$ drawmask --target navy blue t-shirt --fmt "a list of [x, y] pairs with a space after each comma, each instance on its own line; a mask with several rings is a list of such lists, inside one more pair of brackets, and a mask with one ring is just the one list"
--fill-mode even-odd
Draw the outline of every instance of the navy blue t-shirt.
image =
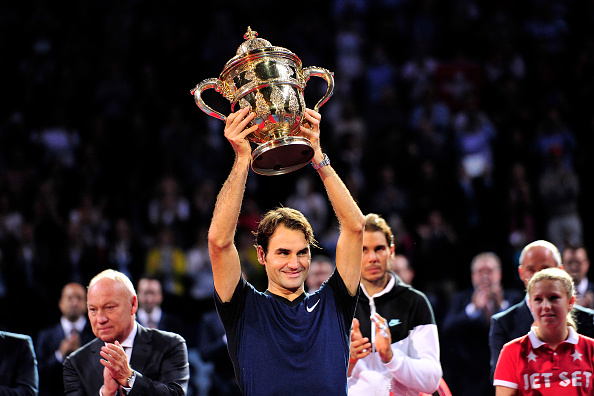
[[350, 330], [358, 296], [350, 296], [337, 270], [317, 292], [310, 295], [304, 294], [293, 301], [268, 293], [259, 292], [242, 277], [230, 302], [222, 303], [215, 292], [216, 307], [227, 334], [228, 348], [238, 382], [245, 396], [286, 395], [347, 395], [347, 373], [349, 354]]

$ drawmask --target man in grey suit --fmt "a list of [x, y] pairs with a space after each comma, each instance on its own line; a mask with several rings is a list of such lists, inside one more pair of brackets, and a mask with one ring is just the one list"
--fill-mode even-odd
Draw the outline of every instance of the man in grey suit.
[[104, 396], [127, 395], [186, 395], [189, 377], [189, 368], [185, 340], [177, 334], [143, 327], [136, 322], [135, 315], [138, 308], [137, 296], [133, 285], [128, 277], [122, 273], [112, 270], [106, 270], [94, 277], [89, 284], [87, 300], [88, 314], [93, 332], [97, 338], [71, 354], [64, 362], [64, 383], [66, 395]]
[[[493, 378], [494, 371], [502, 348], [504, 344], [514, 339], [525, 335], [529, 332], [534, 320], [526, 298], [522, 301], [502, 312], [496, 314], [491, 317], [491, 323], [489, 337], [491, 376]], [[519, 260], [519, 274], [526, 287], [534, 274], [544, 269], [554, 267], [562, 268], [562, 261], [561, 256], [556, 246], [549, 242], [543, 240], [539, 240], [529, 244], [522, 250]], [[594, 338], [594, 310], [588, 309], [575, 304], [572, 312], [576, 320], [578, 333]]]
[[34, 396], [38, 394], [38, 378], [37, 363], [32, 340], [30, 336], [0, 331], [0, 395]]

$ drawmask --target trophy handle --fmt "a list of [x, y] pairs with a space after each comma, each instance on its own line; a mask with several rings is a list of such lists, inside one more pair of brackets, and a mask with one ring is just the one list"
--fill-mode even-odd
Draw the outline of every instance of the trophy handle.
[[334, 80], [333, 75], [334, 73], [324, 68], [314, 66], [310, 66], [303, 69], [304, 77], [305, 81], [307, 82], [311, 76], [320, 77], [324, 79], [328, 84], [326, 93], [316, 104], [314, 108], [315, 111], [319, 111], [319, 108], [328, 101], [328, 99], [332, 96], [334, 87]]
[[216, 78], [210, 78], [203, 81], [196, 85], [190, 92], [194, 97], [197, 106], [204, 112], [210, 116], [221, 120], [225, 122], [227, 117], [216, 111], [204, 103], [201, 96], [202, 92], [208, 89], [214, 89], [218, 92], [221, 92], [220, 80]]

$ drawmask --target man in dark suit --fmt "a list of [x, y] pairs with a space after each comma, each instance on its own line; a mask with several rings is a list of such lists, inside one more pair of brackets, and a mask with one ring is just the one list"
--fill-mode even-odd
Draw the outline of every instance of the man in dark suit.
[[[494, 391], [489, 374], [489, 349], [488, 344], [490, 320], [492, 314], [499, 312], [522, 300], [523, 294], [516, 290], [504, 290], [501, 283], [502, 277], [500, 258], [495, 254], [490, 252], [484, 252], [475, 256], [470, 264], [472, 288], [460, 291], [454, 294], [450, 308], [445, 317], [441, 332], [442, 344], [442, 364], [444, 368], [444, 378], [454, 394], [461, 396], [470, 396], [479, 395], [483, 396], [494, 395]], [[459, 376], [459, 367], [465, 367], [467, 376]]]
[[122, 273], [112, 270], [106, 270], [94, 277], [89, 284], [87, 305], [89, 318], [93, 331], [97, 338], [70, 355], [64, 363], [64, 383], [66, 395], [104, 396], [125, 395], [186, 395], [189, 377], [188, 358], [185, 340], [177, 334], [144, 327], [136, 322], [135, 317], [138, 307], [137, 295], [129, 278]]
[[145, 327], [168, 331], [177, 333], [185, 337], [186, 330], [184, 321], [176, 315], [162, 310], [163, 296], [161, 282], [156, 278], [146, 276], [142, 276], [137, 284], [138, 304], [139, 308], [137, 312], [137, 318], [139, 323]]
[[563, 251], [563, 262], [564, 268], [571, 276], [574, 282], [577, 295], [576, 296], [576, 303], [584, 307], [590, 308], [594, 308], [594, 283], [588, 280], [589, 261], [586, 249], [582, 246], [574, 245], [567, 245]]
[[[529, 332], [534, 320], [526, 298], [524, 300], [504, 311], [492, 316], [489, 337], [489, 344], [491, 356], [491, 378], [493, 378], [494, 371], [502, 348], [504, 344], [514, 339], [525, 335]], [[562, 260], [558, 249], [550, 242], [539, 240], [529, 244], [522, 250], [519, 260], [519, 274], [526, 287], [532, 276], [537, 272], [544, 269], [554, 267], [562, 268]], [[572, 312], [576, 319], [578, 333], [594, 338], [594, 310], [586, 308], [575, 304]]]
[[0, 395], [34, 396], [38, 394], [38, 378], [37, 363], [32, 340], [30, 336], [0, 331]]
[[62, 314], [59, 322], [45, 329], [41, 330], [37, 338], [36, 351], [39, 364], [39, 396], [53, 396], [65, 393], [62, 377], [64, 359], [71, 353], [83, 345], [91, 341], [95, 337], [86, 316], [86, 291], [80, 283], [67, 283], [63, 288], [58, 306]]

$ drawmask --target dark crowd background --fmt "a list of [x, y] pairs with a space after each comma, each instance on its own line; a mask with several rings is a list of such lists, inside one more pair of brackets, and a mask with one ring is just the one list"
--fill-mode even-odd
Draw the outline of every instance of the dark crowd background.
[[[0, 112], [0, 328], [33, 335], [59, 317], [57, 303], [62, 285], [74, 279], [85, 285], [94, 274], [107, 267], [125, 270], [135, 282], [145, 271], [164, 276], [165, 308], [181, 315], [190, 324], [200, 323], [201, 314], [213, 309], [206, 236], [215, 199], [231, 165], [234, 153], [223, 137], [223, 123], [199, 111], [189, 91], [201, 80], [218, 76], [241, 42], [248, 26], [274, 45], [291, 49], [306, 66], [323, 66], [334, 72], [336, 85], [333, 97], [322, 108], [322, 146], [365, 213], [374, 212], [386, 217], [396, 234], [397, 250], [409, 258], [416, 274], [413, 284], [431, 296], [439, 325], [453, 292], [470, 286], [470, 260], [477, 252], [492, 251], [502, 258], [505, 287], [521, 289], [516, 269], [519, 250], [532, 239], [549, 239], [561, 248], [568, 242], [592, 246], [592, 185], [594, 121], [594, 3], [584, 0], [483, 1], [479, 0], [323, 0], [312, 2], [235, 1], [205, 2], [131, 0], [2, 2], [0, 6], [0, 74], [2, 93]], [[307, 215], [326, 254], [332, 251], [338, 231], [317, 175], [309, 166], [284, 176], [250, 175], [236, 240], [247, 276], [258, 288], [265, 289], [265, 274], [256, 259], [251, 232], [263, 211], [278, 205], [295, 206]], [[311, 78], [305, 90], [306, 103], [311, 108], [327, 88], [321, 79]], [[212, 90], [204, 93], [205, 102], [223, 113], [230, 113], [230, 104]]]

